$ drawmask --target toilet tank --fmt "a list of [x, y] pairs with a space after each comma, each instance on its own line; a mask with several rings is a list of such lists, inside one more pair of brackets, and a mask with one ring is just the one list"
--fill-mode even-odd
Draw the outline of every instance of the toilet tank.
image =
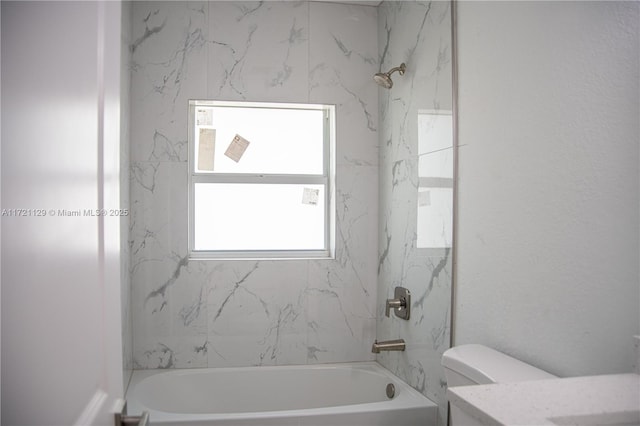
[[502, 383], [557, 378], [555, 376], [500, 352], [485, 346], [477, 344], [467, 344], [448, 349], [443, 355], [442, 360], [448, 387], [481, 384]]

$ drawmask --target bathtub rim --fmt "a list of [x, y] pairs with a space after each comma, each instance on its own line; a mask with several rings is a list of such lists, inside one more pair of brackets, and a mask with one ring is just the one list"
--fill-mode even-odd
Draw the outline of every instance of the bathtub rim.
[[[426, 407], [433, 407], [437, 408], [437, 404], [419, 392], [376, 361], [356, 361], [356, 362], [270, 366], [230, 367], [224, 367], [181, 369], [158, 369], [134, 370], [131, 379], [126, 396], [129, 414], [136, 415], [144, 411], [149, 411], [151, 420], [155, 418], [170, 422], [183, 421], [193, 422], [220, 419], [238, 420], [245, 419], [269, 419], [319, 416], [326, 414], [346, 414], [383, 412], [393, 410], [416, 409]], [[326, 407], [271, 411], [261, 411], [233, 413], [200, 413], [196, 414], [168, 412], [146, 407], [137, 400], [135, 394], [136, 386], [146, 378], [159, 374], [195, 374], [199, 372], [224, 370], [231, 372], [235, 371], [260, 370], [277, 370], [310, 369], [318, 370], [325, 369], [359, 369], [383, 375], [396, 386], [398, 396], [384, 401], [372, 402]]]

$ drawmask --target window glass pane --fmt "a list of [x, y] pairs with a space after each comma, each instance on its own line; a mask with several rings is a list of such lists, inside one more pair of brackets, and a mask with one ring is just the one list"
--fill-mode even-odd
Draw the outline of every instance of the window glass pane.
[[[198, 172], [225, 173], [303, 174], [323, 174], [324, 111], [317, 109], [298, 109], [255, 107], [230, 107], [195, 105], [194, 133], [195, 143], [194, 171]], [[235, 154], [225, 155], [230, 146], [245, 149], [236, 150]], [[237, 135], [241, 144], [233, 142]]]
[[194, 247], [195, 251], [210, 250], [325, 250], [325, 189], [323, 185], [273, 184], [238, 184], [196, 183], [194, 190], [194, 216], [195, 224]]

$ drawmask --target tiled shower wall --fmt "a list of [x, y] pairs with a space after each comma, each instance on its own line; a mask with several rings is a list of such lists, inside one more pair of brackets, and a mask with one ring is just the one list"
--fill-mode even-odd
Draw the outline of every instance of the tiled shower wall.
[[[378, 188], [378, 90], [371, 78], [378, 68], [377, 8], [312, 2], [133, 2], [131, 121], [131, 256], [134, 368], [173, 368], [295, 364], [371, 360], [370, 348], [375, 336], [377, 264]], [[326, 103], [337, 104], [337, 244], [335, 260], [255, 261], [189, 261], [187, 249], [187, 100], [198, 99]]]
[[[386, 71], [405, 62], [407, 67], [405, 75], [393, 74], [394, 86], [391, 90], [380, 89], [380, 213], [378, 274], [377, 339], [382, 340], [403, 338], [408, 346], [405, 352], [388, 352], [378, 355], [378, 361], [439, 405], [439, 424], [446, 424], [446, 411], [445, 381], [440, 362], [442, 353], [449, 347], [452, 265], [450, 248], [417, 248], [418, 235], [417, 224], [419, 175], [418, 171], [419, 155], [432, 155], [419, 152], [418, 135], [418, 112], [427, 110], [450, 113], [452, 108], [451, 59], [451, 19], [449, 2], [384, 2], [379, 8], [379, 24], [378, 28], [381, 69]], [[392, 315], [385, 318], [384, 307], [385, 299], [392, 298], [395, 286], [407, 287], [412, 294], [411, 319], [405, 321]], [[439, 153], [453, 150], [451, 143]]]

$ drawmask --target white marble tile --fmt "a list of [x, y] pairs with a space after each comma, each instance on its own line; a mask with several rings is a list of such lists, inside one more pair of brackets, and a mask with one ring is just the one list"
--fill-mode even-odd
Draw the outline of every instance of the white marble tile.
[[209, 2], [209, 28], [210, 38], [208, 46], [208, 95], [210, 99], [225, 100], [275, 101], [282, 102], [308, 102], [308, 7], [306, 2]]
[[378, 122], [378, 95], [377, 88], [372, 78], [377, 70], [377, 41], [374, 36], [377, 20], [377, 11], [373, 7], [320, 3], [310, 3], [310, 47], [309, 51], [310, 73], [310, 100], [313, 102], [337, 104], [338, 137], [337, 152], [337, 164], [367, 165], [374, 166], [378, 164], [377, 134]]
[[203, 368], [207, 367], [207, 355], [209, 348], [209, 344], [205, 338], [193, 336], [171, 336], [160, 338], [152, 338], [143, 336], [137, 338], [134, 354], [134, 368], [139, 369], [172, 368]]
[[[196, 282], [190, 282], [185, 271], [175, 281], [171, 281], [173, 277], [163, 283], [160, 277], [160, 287], [148, 285], [146, 289], [134, 288], [134, 364], [136, 368], [176, 368], [207, 367], [206, 303], [202, 299], [204, 293], [202, 285]], [[148, 282], [154, 282], [150, 277]]]
[[[177, 334], [206, 334], [206, 327], [203, 332], [202, 319], [196, 322], [199, 312], [194, 312], [188, 317], [185, 312], [199, 300], [201, 290], [193, 285], [189, 286], [186, 272], [188, 265], [186, 257], [181, 258], [177, 257], [171, 258], [167, 257], [161, 260], [143, 262], [132, 275], [132, 303], [134, 323], [134, 336], [141, 337], [162, 337]], [[193, 330], [186, 332], [189, 327]]]
[[[186, 244], [186, 163], [133, 163], [131, 174], [132, 211], [130, 236], [131, 240], [131, 274], [134, 341], [134, 358], [140, 355], [140, 342], [142, 338], [163, 338], [180, 335], [190, 336], [199, 335], [206, 337], [206, 305], [197, 301], [203, 298], [202, 285], [188, 280], [188, 268]], [[136, 358], [135, 362], [141, 366], [141, 361]]]
[[350, 301], [341, 296], [342, 287], [333, 287], [329, 282], [323, 286], [309, 287], [308, 292], [308, 344], [307, 363], [345, 362], [354, 361], [373, 360], [374, 356], [371, 352], [371, 346], [375, 338], [375, 318], [357, 315], [352, 312], [349, 305]]
[[206, 367], [208, 363], [208, 313], [207, 296], [208, 288], [206, 284], [213, 273], [200, 262], [188, 262], [186, 257], [177, 258], [167, 258], [157, 262], [150, 261], [142, 263], [134, 275], [134, 324], [135, 346], [134, 355], [137, 368], [159, 368], [164, 355], [171, 354], [177, 355], [169, 366], [177, 368]]
[[135, 121], [132, 127], [132, 160], [137, 161], [187, 161], [186, 130], [188, 99], [206, 97], [206, 73], [201, 71], [206, 69], [207, 37], [207, 2], [150, 2], [133, 2], [133, 40], [131, 45], [132, 59], [131, 107]]
[[131, 199], [132, 209], [131, 213], [132, 269], [134, 273], [139, 264], [147, 260], [159, 260], [168, 255], [183, 257], [187, 252], [187, 163], [173, 162], [133, 162], [131, 166]]
[[[192, 3], [147, 2], [133, 5], [134, 42], [132, 75], [131, 264], [135, 364], [138, 368], [293, 364], [374, 359], [369, 351], [375, 335], [377, 241], [377, 89], [370, 80], [377, 67], [376, 9], [364, 6], [310, 5], [305, 2], [226, 2]], [[293, 102], [325, 102], [338, 105], [337, 251], [335, 261], [187, 261], [187, 189], [186, 100], [192, 98]], [[326, 66], [311, 71], [310, 62]]]
[[[337, 167], [340, 178], [337, 191], [336, 259], [330, 266], [336, 278], [343, 282], [352, 284], [357, 293], [352, 295], [354, 300], [363, 307], [361, 312], [373, 316], [375, 311], [376, 271], [373, 267], [377, 260], [377, 235], [370, 231], [376, 228], [378, 222], [377, 201], [377, 188], [371, 183], [377, 181], [378, 172], [376, 167], [357, 167], [345, 165]], [[310, 283], [315, 278], [325, 278], [325, 274], [310, 274]]]
[[[405, 61], [407, 68], [405, 75], [393, 74], [393, 89], [379, 89], [380, 111], [380, 165], [379, 192], [380, 206], [378, 273], [377, 339], [382, 340], [404, 338], [407, 344], [406, 352], [382, 353], [376, 358], [384, 365], [439, 405], [438, 424], [446, 424], [446, 398], [444, 392], [445, 380], [439, 363], [442, 353], [449, 345], [450, 327], [451, 260], [450, 249], [418, 248], [418, 231], [424, 229], [424, 223], [418, 228], [418, 206], [425, 203], [424, 199], [418, 200], [421, 173], [419, 166], [430, 169], [428, 177], [450, 177], [440, 166], [436, 172], [431, 164], [419, 161], [419, 155], [425, 151], [418, 138], [419, 120], [419, 113], [451, 108], [449, 4], [439, 2], [384, 2], [379, 9], [378, 33], [381, 70], [387, 71]], [[411, 318], [406, 322], [392, 315], [390, 319], [384, 316], [385, 298], [392, 298], [394, 286], [406, 287], [412, 294]], [[452, 145], [439, 139], [437, 149]]]
[[426, 187], [420, 189], [418, 196], [419, 198], [417, 216], [418, 223], [417, 230], [417, 248], [452, 247], [453, 205], [453, 195], [452, 188], [438, 188]]
[[336, 259], [331, 261], [319, 260], [309, 262], [309, 287], [307, 291], [307, 299], [309, 314], [309, 349], [308, 362], [331, 362], [340, 360], [351, 361], [362, 359], [374, 359], [369, 351], [375, 336], [376, 274], [372, 266], [376, 264], [376, 236], [369, 231], [377, 225], [377, 191], [371, 183], [377, 179], [377, 167], [344, 165], [338, 167], [338, 173], [341, 177], [337, 195], [337, 226]]
[[[402, 353], [383, 353], [378, 358], [381, 363], [439, 405], [441, 414], [446, 412], [445, 383], [440, 363], [442, 353], [449, 347], [450, 323], [449, 303], [450, 299], [451, 268], [450, 257], [425, 257], [424, 253], [415, 253], [399, 262], [404, 267], [388, 278], [396, 280], [397, 284], [409, 289], [412, 297], [411, 316], [407, 322], [392, 315], [389, 319], [384, 316], [382, 303], [378, 312], [377, 331], [377, 339], [382, 340], [402, 338], [407, 342], [407, 350]], [[393, 297], [392, 289], [388, 289], [385, 297]], [[382, 284], [378, 291], [386, 290]]]
[[208, 332], [207, 297], [207, 289], [198, 274], [190, 274], [189, 272], [192, 268], [192, 263], [191, 261], [185, 271], [185, 279], [178, 282], [169, 289], [171, 302], [173, 306], [172, 315], [171, 330], [174, 335], [188, 336], [193, 335], [206, 337]]
[[[331, 261], [317, 260], [311, 262], [309, 268], [310, 282], [307, 290], [308, 308], [310, 312], [309, 322], [328, 321], [328, 318], [317, 318], [317, 316], [324, 317], [326, 313], [318, 306], [330, 304], [335, 311], [329, 316], [333, 317], [332, 322], [344, 323], [348, 338], [358, 335], [362, 335], [363, 331], [358, 329], [363, 323], [356, 325], [351, 324], [352, 320], [375, 319], [375, 300], [376, 290], [373, 281], [362, 282], [355, 272], [353, 265], [348, 264], [343, 268], [335, 268]], [[311, 327], [317, 332], [317, 327]]]
[[220, 267], [212, 274], [208, 286], [208, 306], [209, 340], [211, 344], [208, 363], [210, 367], [260, 365], [304, 364], [306, 353], [305, 341], [306, 335], [305, 291], [307, 283], [307, 261], [286, 261], [286, 265], [280, 261], [242, 261], [231, 264], [219, 263]]
[[382, 5], [379, 11], [379, 26], [378, 31], [380, 51], [381, 69], [386, 71], [402, 62], [406, 63], [407, 69], [404, 76], [393, 73], [394, 87], [388, 92], [391, 101], [400, 97], [405, 104], [414, 104], [423, 109], [451, 109], [451, 81], [450, 6], [448, 2], [418, 2], [389, 2]]

